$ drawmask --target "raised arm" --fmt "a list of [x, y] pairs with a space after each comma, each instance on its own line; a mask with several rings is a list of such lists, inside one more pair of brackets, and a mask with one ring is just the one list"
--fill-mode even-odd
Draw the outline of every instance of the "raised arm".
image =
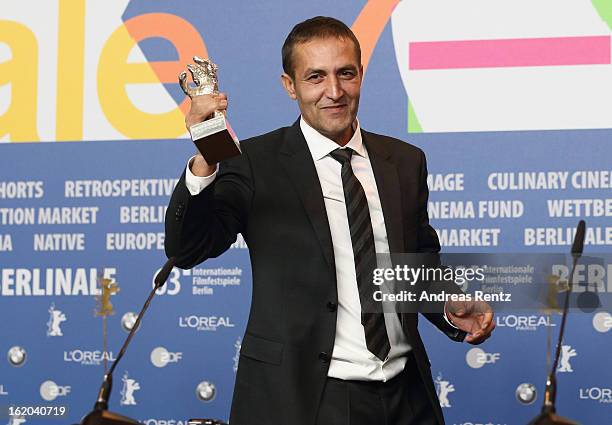
[[[189, 169], [184, 172], [173, 192], [165, 219], [165, 249], [168, 257], [177, 257], [177, 267], [189, 268], [209, 258], [216, 257], [224, 252], [236, 239], [238, 233], [245, 233], [246, 226], [252, 195], [252, 180], [248, 154], [243, 151], [243, 155], [221, 162], [217, 172], [217, 164], [207, 164], [203, 157], [198, 154], [188, 164]], [[186, 126], [188, 127], [204, 120], [216, 110], [225, 110], [227, 106], [227, 97], [221, 94], [197, 96], [193, 98], [190, 110], [186, 117]]]

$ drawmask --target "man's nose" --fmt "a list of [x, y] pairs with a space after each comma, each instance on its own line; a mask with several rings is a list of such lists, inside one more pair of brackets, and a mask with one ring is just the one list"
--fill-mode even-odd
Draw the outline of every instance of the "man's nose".
[[327, 79], [326, 96], [330, 99], [336, 101], [340, 99], [343, 96], [344, 92], [341, 85], [340, 80], [336, 76], [332, 76]]

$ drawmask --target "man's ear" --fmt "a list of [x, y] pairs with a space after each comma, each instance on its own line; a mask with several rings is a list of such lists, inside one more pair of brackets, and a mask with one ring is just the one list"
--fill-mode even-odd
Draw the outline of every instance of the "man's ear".
[[281, 81], [288, 95], [291, 99], [296, 100], [297, 98], [295, 90], [295, 85], [294, 81], [292, 77], [285, 73], [284, 72], [281, 76]]

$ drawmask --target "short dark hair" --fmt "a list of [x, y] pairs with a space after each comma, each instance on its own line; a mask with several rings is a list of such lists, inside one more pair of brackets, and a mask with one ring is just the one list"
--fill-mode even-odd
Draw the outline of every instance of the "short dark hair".
[[349, 39], [354, 43], [358, 62], [361, 63], [361, 50], [359, 42], [350, 28], [341, 21], [331, 17], [317, 16], [296, 24], [287, 37], [282, 47], [282, 64], [284, 72], [294, 78], [293, 59], [293, 51], [296, 44], [304, 43], [313, 39], [319, 38], [334, 37], [342, 39]]

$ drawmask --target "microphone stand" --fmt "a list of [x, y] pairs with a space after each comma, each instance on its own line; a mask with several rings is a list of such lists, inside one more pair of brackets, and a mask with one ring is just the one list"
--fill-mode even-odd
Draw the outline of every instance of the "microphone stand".
[[173, 256], [164, 265], [155, 278], [155, 284], [141, 310], [137, 317], [136, 321], [123, 344], [117, 357], [109, 370], [105, 375], [96, 400], [93, 410], [86, 415], [82, 420], [80, 425], [141, 425], [141, 423], [131, 418], [117, 414], [108, 410], [108, 403], [112, 389], [113, 377], [113, 373], [126, 350], [140, 324], [142, 318], [149, 306], [157, 290], [163, 286], [168, 278], [174, 266], [176, 260]]
[[544, 396], [544, 402], [540, 413], [537, 417], [530, 421], [528, 425], [579, 425], [578, 423], [570, 419], [557, 415], [555, 406], [556, 400], [557, 388], [556, 373], [560, 356], [565, 328], [569, 307], [569, 300], [572, 289], [574, 278], [574, 274], [577, 263], [583, 252], [585, 232], [586, 225], [584, 220], [580, 220], [572, 246], [572, 251], [573, 263], [571, 273], [568, 280], [568, 288], [565, 295], [563, 311], [558, 340], [555, 353], [554, 362], [547, 378]]

